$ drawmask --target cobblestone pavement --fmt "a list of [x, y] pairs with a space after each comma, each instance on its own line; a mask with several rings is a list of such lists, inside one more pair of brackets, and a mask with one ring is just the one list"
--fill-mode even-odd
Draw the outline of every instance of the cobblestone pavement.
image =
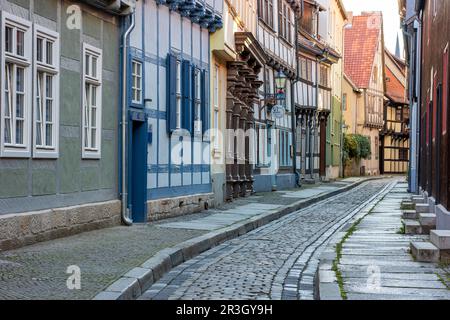
[[[154, 224], [147, 225], [135, 225], [131, 227], [118, 227], [88, 232], [78, 235], [46, 242], [15, 250], [0, 253], [0, 299], [91, 299], [99, 292], [132, 268], [140, 264], [159, 251], [191, 238], [204, 234], [204, 231], [166, 229]], [[70, 265], [78, 265], [81, 270], [81, 290], [69, 290], [66, 285], [69, 274], [65, 273]]]
[[158, 300], [173, 299], [313, 299], [313, 280], [320, 253], [327, 241], [339, 227], [343, 225], [369, 201], [393, 181], [389, 179], [384, 179], [367, 182], [348, 192], [338, 195], [296, 212], [236, 239], [227, 242], [202, 254], [191, 260], [173, 269], [141, 296], [141, 299], [154, 299]]
[[357, 226], [356, 230], [344, 243], [340, 263], [338, 267], [342, 274], [345, 291], [349, 300], [384, 299], [407, 300], [416, 299], [425, 300], [450, 299], [450, 267], [439, 264], [415, 262], [411, 255], [409, 247], [411, 241], [429, 241], [429, 235], [406, 235], [397, 233], [401, 227], [401, 201], [408, 196], [406, 183], [398, 183], [371, 211]]
[[[335, 190], [348, 185], [360, 179], [349, 178], [337, 182], [312, 185], [306, 185], [300, 189], [289, 190], [267, 193], [261, 193], [223, 205], [217, 209], [147, 224], [128, 227], [123, 226], [84, 233], [66, 238], [58, 239], [10, 251], [0, 252], [0, 300], [5, 299], [90, 299], [133, 268], [141, 264], [161, 250], [202, 235], [211, 230], [211, 223], [206, 229], [189, 230], [189, 222], [196, 222], [190, 225], [207, 225], [203, 222], [227, 211], [250, 205], [268, 205], [279, 206], [288, 205], [311, 196]], [[65, 272], [70, 265], [75, 265], [81, 267], [81, 290], [69, 290], [66, 285], [66, 281], [70, 275]], [[187, 228], [168, 228], [170, 224], [184, 222]], [[237, 218], [231, 219], [231, 217], [224, 223], [233, 223]], [[254, 210], [254, 214], [258, 214], [258, 210]], [[223, 226], [223, 221], [217, 227]]]

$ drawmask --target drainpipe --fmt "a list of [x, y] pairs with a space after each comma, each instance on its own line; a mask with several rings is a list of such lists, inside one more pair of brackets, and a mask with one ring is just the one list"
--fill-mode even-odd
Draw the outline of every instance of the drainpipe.
[[131, 16], [131, 23], [129, 27], [125, 32], [123, 36], [123, 52], [122, 61], [123, 65], [122, 74], [122, 121], [121, 125], [122, 133], [122, 178], [122, 210], [121, 214], [122, 222], [127, 226], [131, 226], [133, 222], [129, 215], [129, 212], [127, 204], [128, 200], [127, 181], [127, 168], [126, 164], [127, 158], [126, 156], [127, 152], [126, 145], [127, 133], [126, 135], [127, 127], [127, 78], [128, 48], [127, 43], [129, 36], [133, 30], [135, 26], [135, 16], [133, 13]]

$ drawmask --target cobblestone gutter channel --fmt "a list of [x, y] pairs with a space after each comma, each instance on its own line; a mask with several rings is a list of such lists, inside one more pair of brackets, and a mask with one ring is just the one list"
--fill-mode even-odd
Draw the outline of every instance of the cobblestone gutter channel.
[[206, 251], [219, 245], [227, 241], [241, 236], [281, 218], [289, 214], [350, 190], [370, 180], [379, 179], [377, 178], [362, 180], [336, 190], [293, 203], [257, 216], [221, 229], [214, 231], [190, 240], [186, 241], [171, 248], [164, 249], [138, 267], [131, 270], [104, 291], [99, 293], [94, 299], [99, 300], [122, 300], [137, 299], [151, 286], [174, 268]]

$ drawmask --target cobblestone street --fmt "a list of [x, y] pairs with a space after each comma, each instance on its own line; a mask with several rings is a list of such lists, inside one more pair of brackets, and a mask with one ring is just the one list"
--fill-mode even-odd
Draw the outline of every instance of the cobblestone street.
[[[199, 213], [146, 224], [137, 224], [131, 227], [123, 226], [98, 230], [60, 239], [44, 242], [14, 250], [0, 252], [0, 300], [5, 299], [91, 299], [133, 268], [165, 249], [170, 248], [191, 239], [204, 235], [209, 231], [213, 231], [266, 214], [270, 211], [277, 212], [300, 201], [310, 201], [315, 197], [322, 196], [327, 199], [330, 194], [361, 180], [357, 178], [349, 178], [333, 183], [307, 185], [302, 188], [269, 193], [261, 193], [226, 204], [218, 208]], [[66, 285], [67, 268], [72, 265], [80, 266], [81, 272], [81, 290], [69, 290]]]
[[367, 182], [354, 189], [300, 210], [236, 239], [224, 243], [173, 269], [142, 295], [140, 299], [154, 299], [158, 300], [171, 299], [313, 299], [313, 281], [319, 257], [331, 236], [363, 208], [395, 183], [392, 178]]

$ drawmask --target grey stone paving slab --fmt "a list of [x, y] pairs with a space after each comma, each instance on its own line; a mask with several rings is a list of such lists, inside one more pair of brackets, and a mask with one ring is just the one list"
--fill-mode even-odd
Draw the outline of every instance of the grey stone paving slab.
[[427, 300], [450, 299], [450, 289], [438, 278], [437, 273], [442, 271], [436, 264], [416, 262], [411, 256], [409, 248], [411, 241], [426, 240], [427, 236], [407, 235], [401, 235], [397, 233], [402, 224], [402, 211], [400, 205], [403, 198], [408, 196], [405, 192], [407, 185], [403, 183], [397, 185], [361, 222], [357, 227], [357, 231], [352, 234], [343, 245], [342, 256], [338, 267], [343, 276], [344, 286], [348, 299], [366, 300], [377, 299], [422, 299]]

